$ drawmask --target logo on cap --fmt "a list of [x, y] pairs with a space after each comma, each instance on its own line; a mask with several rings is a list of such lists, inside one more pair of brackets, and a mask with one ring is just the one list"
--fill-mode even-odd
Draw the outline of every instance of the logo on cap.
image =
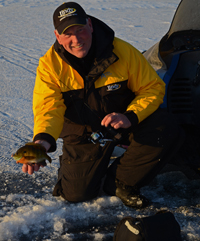
[[57, 17], [61, 19], [60, 20], [61, 22], [64, 18], [69, 17], [74, 15], [78, 15], [76, 13], [76, 9], [74, 8], [68, 8], [64, 9], [59, 12], [60, 16]]

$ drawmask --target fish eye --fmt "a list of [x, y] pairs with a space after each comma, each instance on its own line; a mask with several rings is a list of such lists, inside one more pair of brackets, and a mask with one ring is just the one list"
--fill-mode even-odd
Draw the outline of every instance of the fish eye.
[[26, 151], [22, 152], [25, 153], [26, 153]]

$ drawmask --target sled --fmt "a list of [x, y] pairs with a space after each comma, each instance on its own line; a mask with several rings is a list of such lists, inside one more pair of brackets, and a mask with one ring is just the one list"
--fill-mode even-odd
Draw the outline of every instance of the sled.
[[200, 10], [200, 0], [182, 0], [178, 6], [169, 29], [167, 33], [163, 36], [159, 42], [143, 53], [145, 57], [161, 78], [162, 78], [166, 85], [166, 92], [163, 103], [160, 107], [165, 109], [174, 116], [180, 126], [185, 130], [186, 136], [186, 140], [179, 154], [177, 164], [190, 179], [200, 178], [200, 20], [199, 16]]

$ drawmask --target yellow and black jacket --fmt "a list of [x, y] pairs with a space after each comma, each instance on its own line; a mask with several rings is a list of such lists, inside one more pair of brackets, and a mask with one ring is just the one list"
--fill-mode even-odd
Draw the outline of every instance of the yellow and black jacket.
[[114, 37], [114, 33], [106, 24], [91, 16], [94, 30], [93, 35], [93, 41], [91, 49], [85, 58], [79, 59], [65, 51], [63, 47], [56, 42], [39, 61], [33, 97], [34, 129], [34, 140], [43, 139], [48, 141], [51, 145], [50, 151], [56, 150], [56, 141], [58, 137], [64, 138], [67, 143], [77, 143], [81, 141], [85, 133], [97, 130], [101, 128], [100, 123], [101, 119], [106, 115], [113, 112], [125, 113], [133, 125], [139, 123], [155, 111], [163, 101], [165, 90], [165, 85], [145, 59], [141, 53], [128, 43], [118, 38]]

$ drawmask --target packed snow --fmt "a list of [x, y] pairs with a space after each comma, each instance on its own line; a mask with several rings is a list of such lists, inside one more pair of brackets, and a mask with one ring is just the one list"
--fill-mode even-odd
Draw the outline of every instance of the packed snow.
[[[36, 69], [39, 59], [55, 41], [52, 18], [53, 11], [64, 1], [56, 0], [0, 0], [0, 24], [1, 28], [0, 55], [1, 70], [0, 81], [0, 215], [0, 241], [33, 241], [38, 240], [49, 241], [53, 240], [84, 241], [89, 240], [104, 241], [112, 240], [116, 226], [121, 219], [126, 216], [141, 217], [152, 215], [161, 210], [167, 210], [173, 212], [181, 228], [181, 234], [184, 241], [200, 241], [200, 180], [189, 180], [180, 170], [164, 172], [156, 177], [154, 181], [140, 191], [151, 200], [150, 206], [142, 210], [131, 209], [123, 205], [120, 199], [114, 196], [107, 196], [102, 190], [97, 198], [91, 201], [74, 204], [70, 203], [59, 197], [53, 197], [51, 193], [56, 182], [59, 164], [58, 156], [62, 154], [62, 140], [57, 141], [58, 147], [57, 151], [50, 154], [54, 161], [30, 176], [21, 171], [21, 164], [17, 164], [11, 156], [19, 147], [32, 140], [33, 130], [32, 98]], [[92, 15], [104, 21], [115, 30], [116, 35], [130, 43], [142, 52], [156, 43], [168, 30], [178, 4], [180, 0], [128, 0], [124, 1], [118, 0], [77, 0], [83, 6], [88, 14]], [[113, 153], [113, 158], [122, 154], [124, 150], [118, 147]]]

